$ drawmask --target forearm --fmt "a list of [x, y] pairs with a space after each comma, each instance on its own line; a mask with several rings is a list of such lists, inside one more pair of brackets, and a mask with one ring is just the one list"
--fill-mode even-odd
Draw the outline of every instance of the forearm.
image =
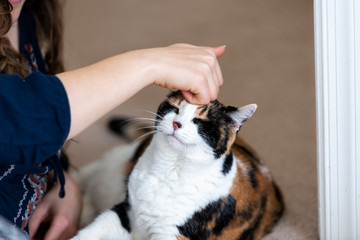
[[71, 113], [71, 127], [68, 139], [72, 138], [101, 117], [132, 96], [147, 85], [151, 84], [151, 80], [145, 77], [148, 70], [149, 72], [150, 64], [145, 64], [139, 60], [138, 52], [130, 52], [109, 58], [89, 66], [68, 72], [62, 73], [57, 75], [62, 82], [67, 92], [69, 100]]

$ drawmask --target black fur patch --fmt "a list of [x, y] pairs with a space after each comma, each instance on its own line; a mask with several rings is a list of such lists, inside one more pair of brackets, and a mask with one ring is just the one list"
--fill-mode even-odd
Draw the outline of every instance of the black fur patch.
[[220, 209], [221, 204], [221, 200], [217, 201], [209, 204], [203, 209], [195, 213], [194, 214], [184, 225], [178, 227], [179, 233], [190, 239], [206, 239], [210, 236], [210, 232], [207, 228], [207, 224], [212, 220], [218, 209]]
[[185, 99], [181, 92], [182, 91], [170, 91], [170, 92], [167, 96], [168, 99], [174, 98]]
[[157, 122], [161, 120], [165, 115], [173, 111], [174, 112], [177, 114], [179, 113], [179, 109], [176, 107], [172, 105], [167, 101], [164, 101], [159, 107], [157, 113], [156, 120], [156, 124], [157, 126]]
[[132, 121], [128, 118], [124, 117], [116, 117], [112, 119], [111, 119], [108, 124], [109, 129], [114, 133], [125, 139], [130, 142], [131, 140], [127, 133], [127, 123], [129, 123]]
[[255, 168], [252, 166], [248, 171], [247, 173], [249, 177], [250, 181], [250, 184], [251, 182], [253, 188], [256, 189], [258, 185], [258, 181], [256, 176], [257, 168]]
[[[258, 161], [254, 162], [256, 161], [249, 160], [250, 167], [249, 168], [247, 171], [247, 175], [249, 176], [249, 180], [252, 185], [252, 186], [256, 191], [256, 189], [258, 185], [258, 180], [256, 176], [257, 172], [259, 171], [257, 163]], [[252, 152], [248, 151], [244, 151], [242, 150], [246, 148], [241, 147], [243, 146], [233, 144], [233, 146], [241, 151], [245, 154], [247, 155]], [[254, 155], [250, 155], [251, 158]]]
[[218, 158], [226, 152], [228, 146], [228, 142], [232, 133], [233, 129], [232, 130], [233, 121], [229, 115], [228, 116], [229, 109], [234, 109], [231, 107], [226, 107], [218, 101], [213, 101], [208, 105], [207, 112], [207, 119], [200, 119], [196, 118], [192, 121], [198, 126], [198, 133], [210, 147], [214, 150], [214, 154], [215, 158]]
[[218, 144], [220, 137], [219, 126], [216, 122], [208, 120], [205, 120], [196, 118], [192, 121], [198, 126], [198, 132], [199, 134], [204, 140], [214, 151], [215, 158], [219, 158], [219, 156], [221, 153], [226, 151], [226, 148], [224, 149], [219, 148]]
[[[202, 119], [196, 118], [192, 120], [198, 127], [198, 132], [199, 134], [209, 146], [213, 149], [215, 158], [219, 158], [222, 155], [227, 151], [228, 141], [229, 141], [232, 121], [230, 117], [224, 114], [224, 110], [220, 107], [220, 103], [214, 103], [214, 105], [211, 105], [209, 111], [208, 109], [208, 114], [207, 119]], [[224, 135], [221, 135], [221, 131], [224, 132]]]
[[218, 142], [218, 147], [214, 150], [215, 154], [215, 157], [218, 158], [222, 155], [227, 151], [227, 149], [229, 138], [230, 132], [229, 134], [229, 129], [226, 129], [224, 134], [223, 138], [220, 139], [220, 142]]
[[267, 201], [267, 196], [265, 195], [263, 195], [261, 199], [261, 203], [259, 213], [258, 215], [251, 226], [243, 232], [244, 233], [240, 236], [239, 240], [250, 240], [254, 239], [254, 236], [256, 231], [259, 227], [264, 214]]
[[258, 168], [257, 164], [262, 165], [262, 161], [261, 163], [260, 159], [256, 158], [254, 154], [245, 147], [237, 144], [234, 144], [233, 146], [246, 155], [250, 156], [251, 158], [255, 160], [256, 161], [249, 161], [250, 167], [247, 172], [248, 176], [253, 188], [256, 189], [258, 185], [258, 181], [256, 175], [257, 172], [259, 171]]
[[248, 221], [252, 218], [253, 214], [253, 209], [251, 204], [249, 204], [248, 208], [246, 210], [240, 211], [238, 213], [239, 216], [246, 221]]
[[221, 233], [225, 227], [227, 227], [231, 220], [235, 217], [236, 209], [236, 201], [231, 194], [227, 198], [221, 213], [220, 212], [220, 216], [217, 217], [215, 222], [215, 226], [213, 230], [213, 233], [218, 236], [222, 234]]
[[281, 208], [275, 211], [272, 215], [272, 217], [276, 220], [278, 220], [282, 215], [285, 209], [284, 206], [284, 201], [280, 191], [277, 185], [274, 182], [273, 186], [275, 191], [275, 195], [277, 200], [282, 206]]
[[[212, 232], [217, 235], [221, 235], [222, 230], [224, 229], [235, 216], [236, 204], [236, 200], [230, 195], [225, 199], [220, 199], [209, 204], [203, 209], [197, 212], [183, 225], [178, 227], [180, 234], [192, 240], [205, 240], [209, 238]], [[208, 229], [208, 224], [215, 219], [215, 227], [212, 229]]]
[[233, 164], [233, 155], [231, 151], [230, 154], [227, 155], [224, 160], [223, 166], [222, 173], [225, 175], [230, 172], [231, 169]]
[[130, 221], [127, 213], [130, 208], [130, 206], [127, 200], [125, 200], [125, 201], [121, 203], [114, 206], [111, 210], [112, 210], [118, 214], [116, 215], [118, 215], [123, 227], [130, 233], [131, 231]]
[[283, 199], [280, 191], [278, 187], [274, 182], [273, 185], [275, 191], [275, 195], [278, 202], [283, 202]]
[[134, 155], [133, 156], [130, 161], [130, 162], [134, 162], [136, 163], [139, 158], [140, 158], [151, 141], [152, 140], [152, 136], [147, 137], [144, 141], [143, 140], [137, 148]]
[[233, 112], [238, 110], [238, 108], [233, 106], [228, 106], [224, 108], [226, 112]]
[[238, 145], [233, 145], [237, 148], [245, 153], [252, 158], [256, 160], [256, 161], [259, 165], [263, 165], [262, 161], [253, 154], [253, 152], [252, 152], [244, 146]]

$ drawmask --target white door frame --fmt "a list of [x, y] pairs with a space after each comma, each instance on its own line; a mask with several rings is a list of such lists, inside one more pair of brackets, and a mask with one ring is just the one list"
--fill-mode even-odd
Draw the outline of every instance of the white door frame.
[[319, 238], [325, 240], [336, 239], [360, 239], [360, 0], [314, 0], [316, 84], [317, 126], [318, 172], [319, 222]]

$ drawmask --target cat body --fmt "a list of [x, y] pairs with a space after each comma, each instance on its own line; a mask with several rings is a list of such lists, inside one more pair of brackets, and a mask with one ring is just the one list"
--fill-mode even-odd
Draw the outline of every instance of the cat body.
[[258, 239], [271, 230], [283, 212], [284, 207], [282, 197], [268, 170], [243, 141], [236, 136], [241, 125], [250, 118], [256, 109], [256, 105], [249, 105], [239, 109], [232, 107], [226, 107], [217, 101], [204, 106], [193, 105], [186, 102], [180, 92], [176, 92], [169, 95], [167, 100], [160, 105], [156, 122], [156, 133], [139, 145], [133, 158], [127, 164], [126, 168], [130, 170], [125, 200], [111, 209], [103, 213], [92, 223], [81, 231], [74, 239], [122, 239], [141, 240], [146, 239], [157, 240], [234, 239]]

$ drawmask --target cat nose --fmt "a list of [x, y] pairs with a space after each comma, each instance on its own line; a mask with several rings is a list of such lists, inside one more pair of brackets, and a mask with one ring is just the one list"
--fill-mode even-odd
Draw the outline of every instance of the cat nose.
[[173, 126], [174, 130], [176, 130], [182, 127], [182, 124], [180, 122], [174, 121], [173, 122]]

